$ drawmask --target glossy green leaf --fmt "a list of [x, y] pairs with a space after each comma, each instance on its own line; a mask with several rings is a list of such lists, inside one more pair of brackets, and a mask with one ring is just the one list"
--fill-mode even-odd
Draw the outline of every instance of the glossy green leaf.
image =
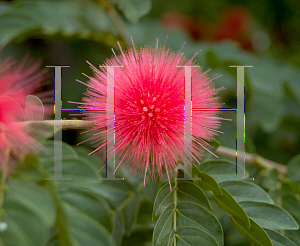
[[[285, 231], [285, 236], [292, 240], [292, 241], [296, 243], [297, 246], [300, 245], [300, 230], [295, 231], [295, 230], [291, 231]], [[298, 220], [298, 224], [300, 224], [299, 222]]]
[[102, 224], [108, 231], [112, 232], [112, 223], [111, 219], [112, 215], [109, 206], [105, 200], [90, 190], [76, 187], [69, 187], [60, 193], [61, 198], [67, 203], [84, 213], [91, 218]]
[[248, 202], [240, 202], [240, 204], [246, 212], [248, 215], [250, 217], [257, 223], [262, 227], [264, 228], [276, 230], [297, 230], [299, 227], [294, 219], [288, 212], [281, 208], [273, 204], [264, 203], [256, 202], [252, 202], [246, 201]]
[[[205, 231], [209, 234], [217, 241], [219, 245], [223, 245], [223, 233], [222, 228], [219, 222], [215, 216], [211, 213], [202, 207], [202, 206], [192, 202], [181, 202], [177, 204], [177, 218], [178, 226], [190, 226], [199, 228]], [[209, 221], [209, 223], [206, 222]]]
[[257, 185], [253, 183], [244, 181], [225, 181], [218, 184], [222, 187], [228, 191], [233, 197], [237, 202], [248, 201], [255, 201], [260, 202], [273, 203], [272, 199], [269, 196], [264, 190]]
[[300, 182], [300, 172], [299, 174], [300, 166], [300, 154], [295, 156], [288, 162], [287, 167], [288, 165], [287, 173], [287, 177], [293, 182]]
[[265, 230], [266, 234], [267, 233], [273, 244], [273, 246], [295, 246], [297, 245], [286, 237], [275, 231], [270, 230], [266, 229]]
[[140, 188], [145, 186], [135, 187], [131, 187], [129, 183], [124, 180], [106, 180], [101, 184], [97, 184], [89, 185], [89, 188], [93, 190], [95, 193], [100, 195], [106, 199], [115, 211], [122, 211], [124, 219], [125, 227], [125, 232], [129, 235], [131, 231], [132, 227], [136, 221], [139, 210], [141, 196], [140, 198]]
[[295, 198], [294, 196], [290, 195], [284, 195], [282, 198], [282, 207], [285, 209], [293, 216], [297, 219], [300, 220], [300, 201]]
[[[177, 198], [178, 202], [185, 201], [189, 201], [200, 204], [201, 205], [208, 210], [211, 210], [211, 208], [208, 200], [204, 192], [195, 184], [191, 182], [183, 181], [178, 181], [177, 188]], [[173, 188], [171, 193], [169, 185], [168, 183], [163, 186], [159, 191], [157, 194], [153, 207], [153, 211], [152, 220], [156, 220], [158, 217], [168, 205], [172, 202], [173, 202], [174, 196], [174, 182], [171, 182]]]
[[15, 208], [10, 210], [3, 214], [2, 218], [2, 222], [7, 226], [6, 230], [0, 233], [0, 245], [9, 246], [21, 245], [30, 246], [40, 246], [42, 241], [42, 243], [46, 242], [47, 236], [47, 232], [48, 228], [43, 223], [35, 214], [23, 207], [15, 206]]
[[[236, 178], [236, 164], [233, 162], [225, 160], [210, 160], [203, 163], [199, 166], [200, 171], [204, 172], [212, 176], [218, 183], [223, 181], [230, 180], [235, 180]], [[246, 171], [246, 177], [250, 176], [249, 175]]]
[[101, 246], [114, 246], [114, 242], [111, 236], [104, 226], [99, 223], [88, 215], [75, 207], [67, 203], [64, 203], [64, 208], [70, 220], [71, 226], [71, 231], [72, 237], [77, 241], [78, 245]]
[[56, 206], [53, 198], [50, 192], [46, 189], [37, 185], [32, 182], [23, 182], [15, 180], [12, 180], [7, 183], [7, 189], [5, 194], [5, 198], [3, 206], [3, 214], [1, 221], [7, 224], [7, 229], [0, 233], [0, 241], [9, 246], [18, 245], [38, 246], [47, 239], [47, 233], [50, 227], [54, 225], [56, 214]]
[[[178, 228], [184, 226], [189, 226], [197, 228], [204, 231], [214, 238], [219, 245], [223, 245], [223, 233], [222, 228], [219, 222], [216, 217], [200, 205], [192, 202], [181, 202], [177, 204], [176, 215], [177, 213], [177, 224]], [[174, 208], [174, 203], [170, 203], [161, 215], [158, 220], [154, 229], [153, 238], [153, 245], [162, 245], [170, 233], [172, 229], [173, 224]], [[209, 223], [206, 222], [209, 221]]]
[[32, 182], [23, 182], [15, 180], [11, 180], [7, 185], [8, 187], [5, 194], [5, 199], [4, 208], [13, 208], [17, 204], [25, 207], [29, 210], [38, 215], [41, 220], [47, 225], [45, 226], [50, 226], [54, 223], [56, 210], [56, 206], [53, 198], [50, 192], [46, 189]]
[[208, 174], [204, 172], [201, 172], [197, 167], [193, 166], [193, 170], [194, 176], [195, 178], [199, 178], [202, 179], [198, 181], [199, 186], [203, 189], [207, 191], [211, 191], [215, 193], [216, 194], [221, 195], [223, 194], [217, 182], [213, 177]]
[[169, 241], [168, 246], [173, 246], [174, 244], [174, 237], [176, 237], [176, 246], [188, 246], [193, 245], [214, 246], [218, 246], [218, 244], [214, 238], [210, 236], [207, 232], [198, 228], [194, 227], [184, 226], [186, 227], [181, 227], [177, 228], [176, 233], [174, 230], [171, 232]]
[[254, 221], [250, 218], [251, 227], [249, 228], [248, 228], [244, 226], [244, 222], [240, 219], [236, 217], [230, 216], [230, 219], [232, 223], [239, 233], [245, 237], [250, 241], [256, 246], [272, 246], [272, 243], [266, 232], [265, 232], [263, 228], [262, 228]]
[[223, 194], [222, 196], [214, 194], [212, 194], [213, 197], [216, 202], [219, 206], [219, 207], [225, 211], [230, 215], [237, 217], [238, 217], [244, 222], [244, 226], [245, 226], [248, 228], [250, 228], [250, 222], [249, 218], [244, 210], [239, 204], [231, 195], [228, 191], [221, 187], [222, 192]]
[[174, 208], [174, 203], [172, 203], [168, 205], [168, 206], [161, 215], [158, 220], [155, 226], [153, 234], [153, 246], [161, 246], [167, 237], [170, 233], [172, 229], [173, 218]]

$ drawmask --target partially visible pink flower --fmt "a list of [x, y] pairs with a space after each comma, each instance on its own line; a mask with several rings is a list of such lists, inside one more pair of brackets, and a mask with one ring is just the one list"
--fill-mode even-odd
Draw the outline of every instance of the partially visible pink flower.
[[[46, 79], [44, 77], [46, 70], [39, 70], [40, 66], [40, 62], [36, 62], [28, 59], [26, 56], [19, 64], [11, 59], [7, 59], [1, 62], [0, 63], [0, 163], [0, 167], [6, 172], [8, 172], [10, 168], [8, 164], [11, 160], [11, 155], [20, 156], [28, 151], [35, 150], [38, 144], [30, 134], [32, 130], [28, 124], [21, 123], [24, 119], [25, 105], [27, 96], [36, 93], [42, 85], [42, 82]], [[41, 108], [31, 105], [26, 108], [31, 112], [36, 112], [42, 110]], [[46, 93], [39, 93], [39, 96], [44, 97]], [[49, 112], [49, 108], [46, 107], [46, 112]]]
[[[152, 48], [146, 47], [139, 50], [131, 49], [106, 61], [104, 66], [123, 66], [114, 69], [115, 121], [115, 151], [117, 168], [125, 165], [135, 174], [142, 171], [145, 175], [149, 170], [154, 178], [156, 169], [162, 179], [164, 169], [169, 177], [177, 172], [176, 166], [179, 160], [184, 158], [184, 122], [185, 74], [184, 69], [176, 66], [195, 65], [194, 57], [189, 61], [180, 53], [174, 53], [164, 48]], [[210, 110], [204, 111], [194, 111], [192, 117], [192, 126], [193, 138], [193, 160], [199, 160], [203, 156], [205, 147], [211, 142], [221, 121], [217, 111]], [[192, 108], [218, 108], [220, 104], [216, 96], [217, 92], [212, 81], [198, 66], [192, 69]], [[88, 87], [81, 108], [90, 109], [107, 109], [107, 69], [103, 66], [99, 70], [92, 66], [95, 76], [88, 81]], [[96, 144], [97, 150], [105, 154], [107, 127], [107, 114], [91, 111], [84, 112], [86, 120], [93, 121], [96, 125], [94, 129], [94, 134], [90, 139]]]

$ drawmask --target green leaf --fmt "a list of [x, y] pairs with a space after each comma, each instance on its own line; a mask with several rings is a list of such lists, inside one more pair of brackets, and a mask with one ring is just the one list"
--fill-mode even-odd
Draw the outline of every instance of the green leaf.
[[[178, 181], [177, 188], [177, 197], [178, 202], [185, 201], [190, 201], [196, 203], [197, 203], [202, 206], [208, 210], [211, 210], [211, 208], [208, 200], [204, 192], [195, 184], [191, 182], [183, 181]], [[173, 189], [171, 193], [169, 185], [168, 183], [161, 188], [157, 194], [153, 207], [153, 213], [152, 217], [153, 221], [157, 219], [158, 217], [169, 204], [173, 201], [174, 193], [174, 188]], [[172, 181], [172, 187], [174, 187], [174, 181], [173, 183]]]
[[219, 206], [219, 207], [225, 211], [230, 215], [237, 217], [238, 217], [243, 221], [245, 226], [248, 228], [250, 228], [250, 222], [249, 218], [244, 210], [239, 204], [230, 194], [228, 191], [221, 187], [222, 193], [223, 193], [222, 197], [221, 195], [212, 194], [213, 197], [216, 202]]
[[266, 229], [265, 230], [266, 234], [267, 233], [273, 244], [273, 246], [295, 246], [297, 245], [286, 237], [275, 231], [270, 230]]
[[[300, 245], [300, 230], [294, 231], [294, 230], [292, 231], [285, 231], [285, 235], [290, 239], [298, 245], [296, 246]], [[298, 223], [299, 225], [299, 220]]]
[[244, 181], [225, 181], [218, 184], [222, 187], [228, 191], [233, 197], [237, 202], [248, 201], [264, 202], [269, 203], [273, 203], [272, 199], [269, 196], [264, 190], [257, 185], [253, 183]]
[[[223, 181], [236, 179], [236, 163], [225, 160], [210, 160], [205, 162], [200, 165], [200, 171], [204, 172], [212, 176], [218, 183]], [[245, 174], [247, 178], [249, 175], [247, 172]]]
[[[101, 158], [98, 154], [89, 154], [93, 151], [91, 149], [85, 146], [81, 145], [74, 145], [70, 147], [77, 153], [77, 155], [87, 159], [91, 162], [96, 165], [101, 162], [102, 165], [102, 161], [103, 162]], [[104, 162], [103, 164], [105, 164]]]
[[52, 196], [48, 190], [31, 182], [23, 182], [15, 180], [11, 180], [11, 181], [7, 183], [7, 189], [5, 195], [5, 202], [3, 208], [5, 209], [9, 203], [9, 208], [12, 208], [18, 204], [18, 206], [23, 206], [34, 213], [38, 215], [45, 224], [45, 225], [49, 227], [53, 224], [55, 219], [56, 207]]
[[0, 241], [9, 246], [18, 245], [38, 246], [47, 239], [47, 233], [50, 227], [54, 225], [56, 214], [56, 206], [53, 197], [47, 189], [39, 186], [32, 182], [25, 182], [12, 180], [7, 183], [7, 187], [3, 207], [3, 215], [0, 221], [7, 223], [7, 228], [4, 232], [0, 232]]
[[[214, 238], [219, 245], [223, 245], [223, 233], [222, 228], [219, 222], [214, 215], [201, 206], [195, 203], [191, 202], [181, 202], [177, 204], [176, 214], [177, 212], [177, 224], [178, 228], [188, 226], [192, 227], [197, 228], [204, 231]], [[170, 203], [161, 215], [158, 220], [154, 229], [153, 238], [153, 245], [162, 245], [170, 233], [171, 233], [174, 213], [174, 203]]]
[[200, 205], [190, 202], [181, 202], [177, 204], [177, 217], [178, 225], [179, 227], [184, 226], [190, 226], [194, 227], [199, 228], [203, 230], [213, 237], [218, 243], [219, 245], [223, 245], [224, 244], [223, 239], [223, 232], [220, 223], [215, 216]]
[[249, 240], [250, 241], [256, 246], [272, 246], [272, 243], [266, 232], [254, 221], [250, 218], [251, 227], [249, 228], [244, 227], [244, 223], [241, 219], [231, 216], [230, 215], [230, 219], [232, 223], [239, 233]]
[[110, 204], [112, 208], [116, 211], [122, 211], [124, 219], [125, 225], [125, 232], [129, 235], [138, 215], [141, 197], [140, 196], [140, 191], [144, 186], [135, 187], [131, 187], [129, 183], [124, 180], [106, 180], [101, 184], [89, 185], [89, 188], [106, 199]]
[[[101, 178], [100, 173], [97, 173], [97, 168], [87, 160], [81, 157], [76, 157], [68, 156], [62, 158], [62, 177], [65, 178], [71, 178], [71, 180], [57, 180], [57, 182], [71, 185], [76, 184], [76, 185], [80, 184], [83, 185], [96, 183], [100, 182], [97, 178]], [[54, 158], [47, 158], [47, 161], [43, 161], [43, 164], [47, 167], [45, 168], [49, 173], [53, 173], [54, 166], [54, 162]], [[52, 166], [51, 166], [50, 162], [51, 163], [53, 164]]]
[[63, 206], [69, 218], [72, 227], [71, 232], [74, 239], [79, 245], [100, 246], [115, 246], [112, 238], [108, 231], [102, 225], [85, 213], [73, 206], [67, 203], [64, 203]]
[[130, 201], [128, 203], [125, 207], [123, 211], [124, 218], [125, 224], [125, 231], [127, 235], [129, 235], [134, 224], [136, 222], [139, 210], [140, 201], [138, 196], [136, 193], [132, 192], [133, 193], [130, 193], [128, 198], [126, 199]]
[[113, 217], [113, 230], [112, 235], [114, 239], [116, 246], [117, 246], [121, 245], [122, 239], [124, 232], [125, 223], [121, 212], [120, 211], [116, 211]]
[[2, 219], [2, 223], [7, 223], [7, 229], [3, 232], [0, 233], [0, 239], [1, 245], [10, 246], [20, 245], [31, 246], [39, 246], [46, 241], [47, 235], [47, 228], [37, 216], [30, 211], [21, 207], [19, 209], [16, 205], [16, 208], [9, 211], [3, 214]]
[[136, 24], [140, 19], [142, 17], [150, 12], [151, 8], [151, 0], [119, 0], [118, 7], [124, 14], [124, 15], [129, 22]]
[[95, 154], [89, 154], [93, 151], [92, 150], [84, 146], [72, 146], [72, 148], [76, 151], [77, 155], [86, 159], [91, 163], [99, 170], [105, 165], [105, 163], [101, 158], [99, 155]]
[[282, 198], [282, 207], [285, 209], [293, 216], [297, 219], [300, 220], [300, 201], [295, 198], [294, 196], [290, 195], [284, 195]]
[[92, 1], [75, 1], [63, 0], [61, 1], [25, 1], [11, 4], [2, 11], [0, 11], [0, 26], [3, 26], [0, 31], [0, 45], [6, 45], [15, 40], [23, 40], [35, 35], [45, 35], [49, 36], [56, 35], [71, 36], [76, 35], [80, 38], [91, 38], [97, 41], [108, 42], [107, 39], [112, 38], [112, 34], [116, 36], [116, 30], [104, 9], [98, 4]]
[[299, 174], [300, 166], [300, 154], [295, 156], [288, 162], [287, 167], [288, 165], [287, 173], [287, 177], [293, 182], [300, 182], [300, 172]]
[[218, 246], [218, 244], [214, 238], [210, 236], [207, 232], [198, 228], [187, 226], [183, 227], [181, 227], [177, 228], [176, 232], [173, 230], [170, 235], [170, 238], [168, 246], [173, 246], [174, 244], [174, 239], [173, 241], [174, 235], [176, 238], [176, 246], [184, 246], [197, 245]]
[[263, 228], [278, 230], [297, 230], [299, 227], [294, 219], [288, 212], [281, 208], [273, 204], [264, 203], [256, 202], [240, 202], [240, 206], [241, 205], [248, 215], [250, 217]]
[[24, 163], [19, 164], [15, 169], [13, 174], [13, 178], [24, 181], [37, 182], [45, 181], [45, 178], [47, 178], [47, 174], [42, 168], [40, 164], [39, 160], [37, 156], [31, 153], [28, 153], [24, 158]]
[[156, 246], [161, 246], [167, 237], [170, 233], [172, 229], [173, 218], [174, 208], [174, 203], [172, 203], [168, 205], [168, 206], [161, 215], [158, 220], [155, 226], [153, 234], [153, 245]]
[[202, 180], [198, 180], [198, 183], [201, 188], [207, 191], [211, 191], [219, 195], [223, 195], [223, 194], [216, 180], [212, 177], [206, 173], [205, 172], [201, 172], [196, 166], [193, 166], [194, 174], [194, 175], [196, 178], [200, 178]]
[[115, 180], [117, 181], [111, 180], [113, 181], [106, 181], [101, 184], [97, 184], [89, 186], [89, 188], [106, 199], [113, 208], [116, 209], [121, 206], [123, 202], [124, 202], [131, 192], [126, 185], [125, 181], [121, 180]]
[[90, 190], [76, 187], [69, 187], [60, 193], [60, 197], [66, 202], [70, 205], [79, 210], [103, 225], [108, 231], [112, 232], [112, 223], [111, 219], [112, 215], [109, 206], [105, 200], [99, 196], [95, 195], [95, 193]]
[[[46, 161], [47, 161], [48, 158], [54, 158], [54, 140], [49, 140], [44, 143], [45, 150], [38, 154], [40, 158], [42, 163]], [[62, 143], [62, 155], [66, 157], [67, 156], [78, 156], [75, 150], [69, 145], [63, 142]]]
[[5, 13], [1, 13], [0, 18], [0, 24], [2, 28], [0, 30], [0, 45], [2, 46], [6, 45], [13, 40], [19, 38], [17, 37], [22, 37], [26, 34], [32, 33], [34, 31], [38, 29], [38, 24], [36, 23], [32, 20], [28, 18], [19, 15], [12, 10], [12, 11], [7, 12]]

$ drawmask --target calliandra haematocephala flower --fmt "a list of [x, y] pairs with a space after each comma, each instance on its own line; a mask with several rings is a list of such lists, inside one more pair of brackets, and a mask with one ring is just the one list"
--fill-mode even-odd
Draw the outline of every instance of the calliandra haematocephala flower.
[[11, 58], [8, 58], [0, 62], [0, 167], [5, 173], [9, 173], [13, 169], [14, 163], [13, 159], [20, 159], [22, 156], [30, 151], [34, 151], [40, 148], [42, 146], [33, 138], [32, 133], [38, 129], [32, 129], [29, 124], [24, 124], [25, 110], [25, 105], [27, 113], [39, 115], [45, 114], [46, 115], [50, 114], [51, 108], [46, 106], [44, 109], [33, 104], [26, 104], [26, 99], [28, 95], [32, 95], [34, 94], [43, 100], [48, 98], [50, 92], [38, 92], [45, 82], [47, 69], [40, 70], [40, 62], [30, 59], [28, 55], [20, 62], [15, 61]]
[[[79, 107], [83, 109], [84, 119], [94, 122], [93, 134], [90, 138], [96, 145], [95, 152], [102, 152], [105, 156], [107, 129], [107, 117], [115, 117], [115, 151], [116, 165], [115, 172], [119, 167], [126, 166], [132, 173], [142, 172], [146, 176], [147, 171], [150, 171], [154, 179], [156, 170], [162, 179], [165, 169], [168, 179], [177, 171], [178, 160], [182, 160], [184, 156], [185, 84], [185, 69], [177, 66], [195, 66], [194, 59], [197, 53], [188, 61], [181, 52], [175, 53], [162, 47], [158, 48], [145, 47], [138, 50], [130, 48], [124, 53], [119, 45], [122, 53], [107, 60], [99, 70], [90, 64], [94, 72], [94, 77], [88, 77], [87, 88], [83, 101]], [[198, 162], [203, 157], [204, 151], [217, 133], [221, 118], [216, 110], [193, 110], [192, 115], [192, 127], [193, 143], [191, 153], [193, 159]], [[219, 98], [215, 96], [221, 88], [216, 90], [212, 82], [213, 78], [209, 78], [206, 73], [202, 72], [200, 67], [193, 67], [191, 71], [192, 87], [192, 108], [220, 108]], [[107, 109], [107, 70], [106, 66], [114, 66], [114, 91], [115, 115], [111, 116], [95, 111], [95, 109]]]

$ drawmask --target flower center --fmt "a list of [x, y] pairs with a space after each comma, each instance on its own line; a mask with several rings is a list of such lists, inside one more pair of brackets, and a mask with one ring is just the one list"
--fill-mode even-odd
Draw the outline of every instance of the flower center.
[[157, 98], [159, 97], [158, 95], [152, 98], [148, 93], [148, 98], [145, 100], [142, 99], [140, 100], [142, 112], [142, 119], [154, 119], [156, 115], [157, 117], [160, 110], [160, 109], [157, 104]]

